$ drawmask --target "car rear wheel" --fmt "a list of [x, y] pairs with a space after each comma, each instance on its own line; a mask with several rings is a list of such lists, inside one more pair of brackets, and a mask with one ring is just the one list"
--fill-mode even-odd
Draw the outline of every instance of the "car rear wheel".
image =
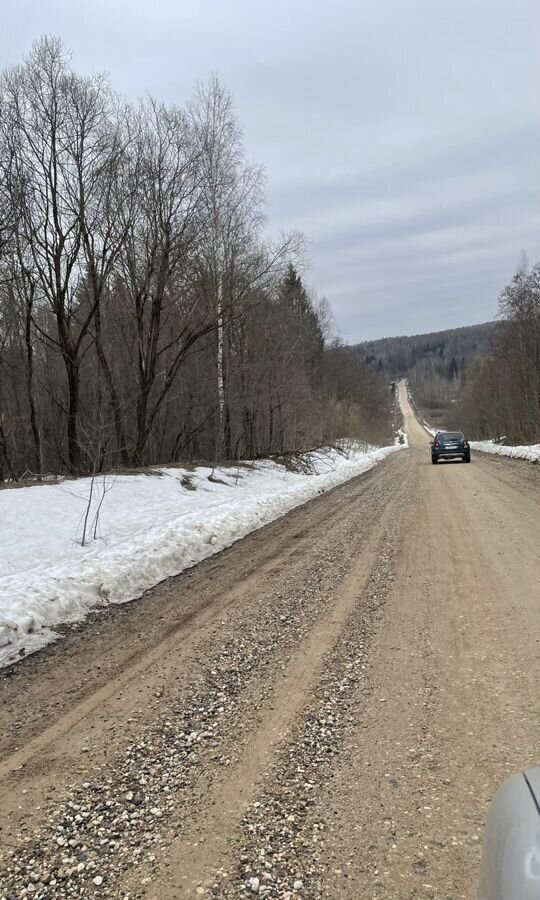
[[433, 456], [431, 460], [433, 465], [437, 464], [437, 461], [439, 461], [435, 458]]

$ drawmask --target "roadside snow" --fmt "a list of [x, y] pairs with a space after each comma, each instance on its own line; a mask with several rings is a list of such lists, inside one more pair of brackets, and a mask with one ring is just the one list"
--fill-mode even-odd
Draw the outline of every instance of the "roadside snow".
[[107, 476], [105, 497], [99, 479], [94, 486], [88, 525], [92, 524], [99, 502], [103, 498], [96, 538], [81, 546], [82, 527], [91, 487], [90, 478], [0, 491], [0, 668], [55, 639], [54, 625], [82, 620], [90, 609], [110, 603], [123, 603], [133, 599], [163, 579], [179, 573], [325, 491], [364, 472], [404, 445], [369, 450], [353, 449], [346, 456], [335, 451], [309, 454], [311, 474], [292, 472], [272, 461], [216, 470], [210, 482], [211, 469], [200, 467], [193, 471], [176, 468], [155, 469], [155, 474]]
[[540, 444], [530, 445], [507, 446], [495, 443], [492, 439], [487, 441], [471, 441], [470, 445], [473, 450], [493, 454], [514, 458], [528, 460], [533, 462], [540, 463]]

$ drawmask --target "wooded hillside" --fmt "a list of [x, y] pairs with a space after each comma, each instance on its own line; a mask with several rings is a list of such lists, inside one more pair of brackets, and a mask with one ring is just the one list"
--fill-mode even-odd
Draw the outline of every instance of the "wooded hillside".
[[417, 335], [392, 337], [361, 343], [354, 348], [365, 362], [379, 375], [388, 381], [403, 377], [407, 378], [416, 403], [425, 416], [436, 425], [448, 418], [448, 411], [456, 401], [463, 383], [467, 367], [476, 359], [490, 353], [501, 327], [497, 321], [482, 324]]
[[428, 334], [381, 339], [357, 345], [355, 350], [367, 364], [388, 381], [406, 376], [418, 411], [434, 426], [464, 429], [470, 437], [480, 439], [496, 439], [512, 444], [538, 443], [540, 439], [540, 263], [531, 267], [524, 258], [510, 283], [501, 292], [498, 303], [498, 321]]
[[495, 439], [511, 444], [535, 444], [540, 442], [540, 263], [530, 268], [525, 258], [512, 280], [504, 289], [499, 298], [498, 310], [501, 322], [491, 351], [475, 360], [467, 371], [467, 376], [454, 409], [456, 418], [472, 437]]

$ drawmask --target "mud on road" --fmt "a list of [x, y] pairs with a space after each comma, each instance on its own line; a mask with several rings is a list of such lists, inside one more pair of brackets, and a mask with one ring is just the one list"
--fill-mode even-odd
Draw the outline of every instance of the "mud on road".
[[540, 467], [476, 455], [472, 465], [430, 465], [427, 436], [415, 420], [402, 391], [402, 402], [411, 446], [364, 475], [307, 504], [184, 575], [160, 585], [137, 602], [100, 614], [4, 675], [0, 687], [2, 726], [0, 737], [0, 897], [86, 897], [179, 898], [192, 896], [298, 898], [473, 898], [487, 801], [506, 774], [537, 761], [540, 716], [538, 704]]

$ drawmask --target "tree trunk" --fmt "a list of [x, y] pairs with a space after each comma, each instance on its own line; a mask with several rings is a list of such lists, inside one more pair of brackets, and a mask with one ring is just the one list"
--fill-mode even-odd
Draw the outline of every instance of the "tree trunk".
[[225, 459], [232, 460], [232, 439], [231, 422], [229, 405], [225, 403], [223, 427], [223, 451]]
[[69, 466], [72, 473], [78, 475], [81, 471], [81, 449], [78, 436], [78, 417], [79, 395], [79, 370], [78, 361], [74, 360], [71, 356], [64, 356], [68, 382], [68, 413], [67, 422], [68, 454]]
[[38, 427], [34, 394], [34, 350], [32, 342], [32, 311], [33, 303], [31, 299], [26, 305], [25, 328], [25, 335], [27, 366], [26, 379], [27, 394], [29, 406], [31, 431], [33, 439], [34, 449], [34, 466], [36, 474], [42, 475], [42, 455], [41, 438]]
[[12, 463], [8, 453], [7, 444], [7, 439], [2, 422], [0, 420], [0, 482], [4, 482], [6, 475], [4, 468], [4, 461], [9, 472], [13, 477], [14, 472]]
[[144, 452], [148, 436], [148, 429], [147, 425], [148, 413], [148, 408], [149, 386], [145, 383], [140, 389], [137, 401], [136, 416], [136, 443], [132, 459], [134, 467], [142, 467], [144, 464]]
[[218, 287], [217, 316], [217, 384], [218, 406], [218, 429], [216, 453], [216, 461], [223, 451], [224, 443], [225, 392], [224, 363], [224, 337], [221, 277]]
[[255, 458], [254, 435], [254, 428], [253, 415], [247, 404], [243, 408], [243, 418], [245, 447], [245, 456], [250, 459]]
[[101, 325], [101, 311], [98, 303], [95, 312], [95, 342], [99, 365], [107, 383], [110, 394], [110, 402], [113, 418], [117, 444], [117, 449], [120, 454], [120, 458], [123, 466], [129, 466], [129, 461], [126, 437], [122, 422], [120, 404], [113, 376], [104, 351], [102, 338]]

